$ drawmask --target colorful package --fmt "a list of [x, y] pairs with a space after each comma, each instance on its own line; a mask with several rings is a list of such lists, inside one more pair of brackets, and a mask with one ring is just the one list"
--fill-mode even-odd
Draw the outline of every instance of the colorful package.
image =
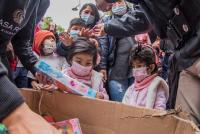
[[8, 131], [6, 127], [4, 126], [6, 125], [0, 124], [0, 134], [8, 134]]
[[63, 129], [65, 133], [66, 132], [68, 134], [82, 134], [82, 129], [81, 131], [80, 123], [78, 119], [70, 119], [72, 120], [61, 121], [63, 122], [52, 123], [52, 125], [59, 129]]
[[35, 66], [37, 69], [54, 80], [55, 85], [60, 89], [68, 92], [69, 93], [85, 96], [93, 98], [95, 98], [97, 92], [91, 88], [76, 80], [70, 77], [58, 70], [50, 66], [50, 65], [43, 61], [39, 61]]

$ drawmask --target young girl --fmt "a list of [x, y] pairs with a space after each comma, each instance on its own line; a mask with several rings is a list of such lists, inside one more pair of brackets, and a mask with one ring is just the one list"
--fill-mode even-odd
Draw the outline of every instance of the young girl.
[[[52, 32], [44, 30], [38, 31], [35, 35], [33, 47], [33, 50], [36, 56], [41, 60], [45, 61], [53, 67], [61, 71], [69, 67], [69, 65], [64, 57], [62, 57], [58, 56], [55, 52], [56, 48], [56, 42], [54, 34]], [[40, 89], [42, 88], [42, 84], [38, 83], [35, 79], [31, 74], [28, 74], [29, 79], [30, 77], [29, 81], [32, 87], [36, 89]]]
[[144, 45], [140, 45], [133, 50], [131, 54], [130, 59], [133, 70], [133, 75], [135, 79], [135, 81], [133, 85], [129, 87], [123, 99], [123, 103], [135, 106], [140, 106], [148, 108], [163, 110], [167, 109], [166, 108], [166, 104], [169, 96], [169, 89], [167, 83], [160, 77], [157, 74], [156, 55], [154, 51], [150, 46]]
[[108, 96], [106, 91], [104, 87], [103, 86], [102, 75], [92, 69], [95, 67], [97, 58], [97, 49], [95, 45], [92, 42], [85, 38], [76, 38], [78, 39], [74, 41], [71, 46], [71, 50], [68, 57], [67, 56], [68, 62], [71, 66], [71, 67], [62, 72], [66, 73], [65, 74], [87, 85], [97, 91], [97, 95], [96, 98], [109, 100], [108, 99]]

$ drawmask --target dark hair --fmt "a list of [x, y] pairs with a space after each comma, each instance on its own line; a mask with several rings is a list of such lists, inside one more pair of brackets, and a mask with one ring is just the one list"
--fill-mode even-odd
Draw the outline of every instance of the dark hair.
[[79, 25], [85, 27], [86, 27], [86, 25], [84, 21], [80, 18], [75, 18], [71, 20], [70, 23], [68, 30], [68, 33], [70, 29], [75, 25]]
[[134, 60], [139, 60], [145, 63], [146, 65], [147, 66], [151, 66], [149, 65], [154, 64], [155, 66], [155, 70], [154, 68], [153, 73], [156, 73], [158, 71], [158, 67], [156, 63], [156, 54], [153, 49], [154, 48], [149, 47], [151, 46], [147, 47], [149, 46], [138, 45], [138, 46], [134, 48], [131, 52], [130, 57], [130, 62], [131, 66]]
[[79, 15], [80, 17], [82, 12], [82, 11], [88, 7], [88, 6], [91, 7], [92, 10], [94, 15], [95, 19], [94, 23], [90, 25], [87, 26], [90, 27], [94, 27], [96, 24], [100, 19], [100, 15], [96, 6], [97, 5], [95, 5], [91, 3], [87, 3], [85, 4], [84, 4], [80, 10]]
[[77, 54], [78, 53], [86, 53], [92, 56], [93, 56], [93, 64], [95, 67], [97, 59], [97, 55], [98, 51], [95, 45], [95, 44], [92, 43], [88, 38], [82, 37], [78, 37], [72, 44], [70, 48], [70, 50], [69, 54], [67, 58], [68, 63], [71, 64], [73, 56]]

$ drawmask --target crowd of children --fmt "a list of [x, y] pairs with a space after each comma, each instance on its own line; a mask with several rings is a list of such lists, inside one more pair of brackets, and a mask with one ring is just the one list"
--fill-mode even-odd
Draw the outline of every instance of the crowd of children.
[[[156, 37], [156, 39], [151, 39], [148, 33], [124, 38], [111, 35], [106, 35], [99, 37], [95, 37], [93, 33], [95, 25], [104, 22], [117, 18], [121, 18], [125, 14], [131, 10], [133, 10], [126, 1], [122, 0], [112, 5], [112, 10], [108, 13], [101, 15], [95, 5], [90, 3], [82, 6], [79, 13], [79, 17], [72, 19], [66, 32], [55, 34], [52, 30], [39, 28], [35, 33], [34, 39], [34, 43], [32, 47], [35, 54], [39, 59], [45, 61], [53, 67], [61, 71], [65, 74], [81, 82], [97, 91], [96, 98], [101, 99], [121, 102], [130, 105], [163, 110], [167, 110], [167, 103], [169, 95], [169, 90], [166, 80], [165, 82], [166, 77], [162, 77], [163, 70], [162, 69], [165, 53], [160, 49], [160, 39]], [[15, 84], [20, 88], [33, 88], [37, 90], [54, 90], [56, 89], [55, 85], [42, 84], [38, 81], [21, 65], [19, 60], [16, 57], [17, 65], [13, 70], [14, 74]], [[20, 80], [19, 77], [26, 78]]]

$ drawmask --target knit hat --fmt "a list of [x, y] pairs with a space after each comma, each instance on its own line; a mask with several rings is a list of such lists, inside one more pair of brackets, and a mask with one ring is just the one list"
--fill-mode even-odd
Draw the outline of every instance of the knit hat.
[[36, 52], [39, 56], [40, 54], [40, 48], [43, 41], [48, 37], [53, 37], [55, 40], [55, 37], [53, 33], [49, 31], [45, 30], [40, 30], [42, 31], [39, 31], [35, 34], [33, 47], [32, 48], [34, 52]]

